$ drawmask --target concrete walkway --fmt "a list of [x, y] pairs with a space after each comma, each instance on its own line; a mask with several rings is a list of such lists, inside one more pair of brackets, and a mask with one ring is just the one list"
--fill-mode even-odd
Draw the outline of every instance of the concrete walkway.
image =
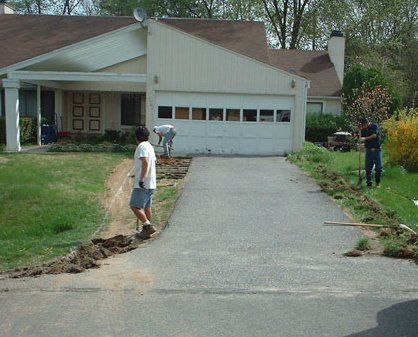
[[158, 239], [138, 250], [108, 260], [102, 268], [77, 275], [46, 276], [36, 279], [0, 280], [0, 336], [194, 336], [317, 337], [418, 336], [418, 268], [410, 262], [379, 257], [346, 258], [341, 255], [355, 245], [361, 233], [358, 229], [322, 227], [323, 220], [349, 220], [328, 196], [322, 193], [314, 182], [282, 158], [196, 158], [192, 164], [185, 189], [167, 229]]

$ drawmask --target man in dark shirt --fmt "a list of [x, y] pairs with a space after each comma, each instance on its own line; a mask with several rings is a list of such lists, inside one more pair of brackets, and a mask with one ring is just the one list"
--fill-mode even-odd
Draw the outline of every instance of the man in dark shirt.
[[378, 124], [370, 123], [364, 118], [359, 121], [359, 127], [361, 131], [361, 141], [364, 142], [366, 151], [365, 158], [365, 165], [367, 186], [370, 187], [372, 186], [372, 171], [374, 166], [375, 171], [375, 175], [376, 187], [379, 187], [381, 179], [382, 167], [381, 139], [380, 129]]

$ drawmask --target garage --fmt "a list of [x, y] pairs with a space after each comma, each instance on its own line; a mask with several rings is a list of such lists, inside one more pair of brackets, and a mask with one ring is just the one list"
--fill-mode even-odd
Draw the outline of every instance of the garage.
[[282, 155], [292, 151], [293, 125], [294, 98], [290, 96], [254, 95], [250, 94], [187, 93], [183, 92], [156, 92], [156, 98], [158, 115], [157, 124], [171, 124], [176, 126], [177, 132], [175, 143], [175, 151], [181, 153], [243, 154], [247, 155], [274, 154]]

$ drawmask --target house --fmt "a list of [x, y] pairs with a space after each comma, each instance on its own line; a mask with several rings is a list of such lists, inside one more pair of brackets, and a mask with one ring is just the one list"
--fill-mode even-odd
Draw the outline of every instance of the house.
[[[102, 133], [107, 129], [123, 130], [141, 124], [148, 126], [173, 123], [177, 129], [176, 153], [258, 154], [284, 154], [300, 149], [304, 140], [307, 96], [312, 104], [321, 102], [323, 110], [339, 102], [337, 94], [342, 83], [335, 83], [336, 71], [326, 52], [301, 58], [295, 69], [290, 69], [284, 53], [268, 49], [264, 23], [258, 22], [190, 19], [148, 19], [146, 26], [129, 17], [96, 17], [0, 14], [0, 43], [3, 47], [0, 52], [0, 76], [2, 80], [1, 109], [6, 118], [7, 151], [20, 151], [19, 128], [19, 116], [41, 114], [62, 131], [89, 133]], [[317, 72], [333, 73], [324, 79], [315, 76]], [[309, 88], [310, 83], [318, 83], [319, 89]], [[324, 82], [330, 78], [334, 81], [331, 86]]]

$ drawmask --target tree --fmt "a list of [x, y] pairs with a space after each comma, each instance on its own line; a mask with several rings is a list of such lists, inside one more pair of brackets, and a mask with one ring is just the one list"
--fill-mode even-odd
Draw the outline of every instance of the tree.
[[401, 98], [399, 94], [395, 89], [390, 79], [377, 69], [364, 67], [360, 65], [355, 65], [350, 68], [350, 70], [345, 74], [343, 86], [343, 92], [344, 102], [343, 100], [344, 109], [349, 109], [358, 98], [360, 95], [364, 95], [366, 92], [374, 90], [377, 86], [383, 88], [391, 100], [390, 112], [391, 116], [401, 105]]
[[358, 92], [358, 94], [354, 100], [349, 104], [345, 102], [345, 115], [352, 129], [356, 130], [359, 122], [362, 118], [366, 118], [368, 121], [379, 124], [388, 119], [392, 114], [391, 109], [393, 101], [387, 89], [379, 85], [372, 89], [369, 89], [365, 84]]
[[308, 22], [307, 17], [309, 10], [315, 6], [317, 0], [262, 0], [266, 15], [268, 19], [273, 33], [278, 40], [280, 45], [283, 49], [287, 48], [294, 49], [300, 45], [304, 25]]

